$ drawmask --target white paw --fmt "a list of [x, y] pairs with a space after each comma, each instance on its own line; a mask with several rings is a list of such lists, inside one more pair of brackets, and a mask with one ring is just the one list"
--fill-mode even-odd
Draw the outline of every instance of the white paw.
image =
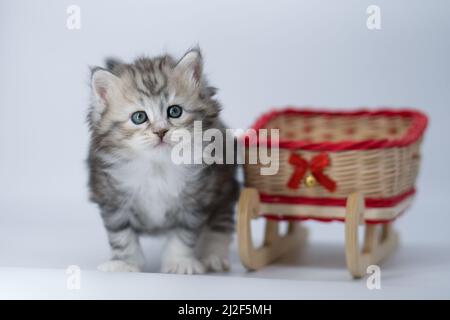
[[161, 271], [165, 273], [188, 274], [202, 274], [206, 272], [205, 266], [197, 259], [194, 257], [180, 257], [178, 258], [174, 258], [163, 261]]
[[201, 259], [203, 263], [204, 264], [207, 269], [207, 270], [215, 272], [222, 272], [230, 270], [230, 263], [228, 257], [215, 254], [211, 254]]
[[141, 270], [138, 266], [119, 260], [111, 260], [103, 263], [97, 267], [98, 270], [104, 272], [140, 272]]

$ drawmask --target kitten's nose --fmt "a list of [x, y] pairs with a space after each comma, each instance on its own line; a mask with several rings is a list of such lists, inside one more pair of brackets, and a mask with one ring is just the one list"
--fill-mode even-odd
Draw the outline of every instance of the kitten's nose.
[[168, 131], [168, 129], [161, 129], [157, 131], [153, 131], [153, 133], [159, 137], [161, 140]]

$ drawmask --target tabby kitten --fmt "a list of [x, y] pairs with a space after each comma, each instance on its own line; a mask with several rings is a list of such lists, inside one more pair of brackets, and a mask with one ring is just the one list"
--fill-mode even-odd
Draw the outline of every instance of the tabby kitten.
[[233, 211], [238, 191], [234, 165], [214, 164], [175, 164], [171, 158], [171, 151], [175, 144], [171, 138], [175, 131], [181, 128], [193, 132], [193, 121], [202, 121], [203, 130], [215, 128], [225, 132], [225, 128], [219, 117], [220, 105], [214, 97], [215, 89], [209, 86], [203, 74], [202, 56], [198, 48], [187, 52], [178, 62], [168, 55], [152, 58], [139, 58], [130, 64], [109, 60], [105, 68], [93, 68], [91, 81], [92, 101], [88, 116], [91, 139], [88, 159], [90, 199], [99, 206], [112, 253], [112, 259], [98, 266], [101, 271], [142, 271], [144, 264], [144, 256], [139, 241], [139, 236], [147, 234], [167, 234], [167, 243], [163, 253], [161, 271], [184, 274], [203, 273], [208, 270], [223, 271], [229, 268], [228, 252], [233, 228]]

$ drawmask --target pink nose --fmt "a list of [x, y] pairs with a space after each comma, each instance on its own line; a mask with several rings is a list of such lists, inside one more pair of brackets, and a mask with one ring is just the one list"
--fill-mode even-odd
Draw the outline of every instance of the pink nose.
[[168, 131], [168, 129], [160, 129], [162, 130], [154, 131], [152, 132], [159, 137], [161, 140]]

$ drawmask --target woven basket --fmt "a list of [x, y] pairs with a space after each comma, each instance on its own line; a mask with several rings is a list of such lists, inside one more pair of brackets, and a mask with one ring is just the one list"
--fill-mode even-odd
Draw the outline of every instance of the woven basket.
[[[244, 170], [246, 186], [255, 188], [259, 191], [262, 203], [292, 205], [344, 207], [346, 199], [351, 192], [360, 191], [364, 194], [367, 208], [386, 208], [395, 207], [411, 197], [415, 191], [414, 187], [420, 164], [420, 148], [422, 137], [427, 125], [427, 117], [421, 112], [414, 110], [394, 110], [382, 109], [373, 111], [363, 110], [349, 112], [321, 111], [289, 108], [268, 113], [257, 120], [251, 129], [279, 129], [279, 171], [274, 175], [260, 175], [262, 164], [246, 164]], [[250, 152], [249, 148], [264, 148], [272, 143], [269, 135], [267, 141], [263, 141], [258, 134], [256, 141], [246, 138], [246, 156]], [[284, 210], [283, 214], [296, 215], [314, 218], [309, 207], [306, 213], [298, 208]], [[372, 216], [372, 220], [383, 220], [395, 218], [401, 212], [397, 212]], [[282, 214], [278, 212], [268, 212], [275, 208], [268, 206], [263, 214], [267, 215]], [[342, 216], [330, 214], [329, 218], [343, 219]], [[322, 162], [321, 169], [314, 171], [314, 166]], [[315, 217], [327, 218], [326, 213]]]

